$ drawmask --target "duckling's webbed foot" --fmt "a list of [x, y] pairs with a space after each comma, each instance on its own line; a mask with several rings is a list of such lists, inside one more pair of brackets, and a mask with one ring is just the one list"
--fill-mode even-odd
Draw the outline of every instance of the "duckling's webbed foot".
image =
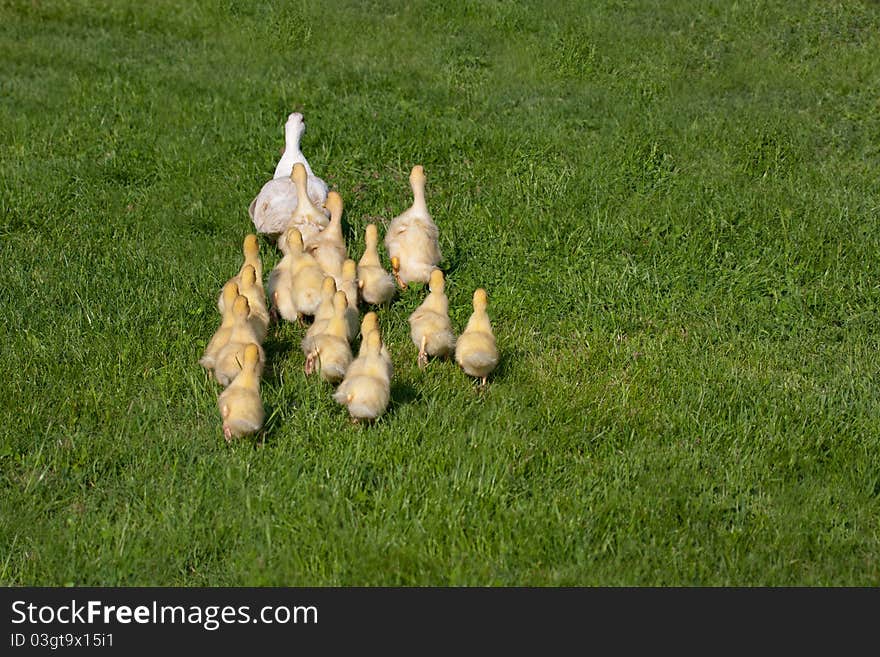
[[426, 336], [423, 336], [421, 342], [420, 348], [417, 361], [419, 368], [422, 369], [427, 366], [428, 362], [428, 358], [426, 350]]
[[232, 432], [230, 426], [224, 423], [223, 427], [223, 431], [225, 439], [227, 443], [231, 442], [232, 438]]
[[398, 286], [403, 290], [407, 289], [407, 285], [401, 278], [399, 273], [400, 269], [400, 265], [398, 257], [393, 257], [391, 260], [392, 273], [396, 281]]
[[278, 309], [278, 294], [277, 290], [273, 292], [271, 300], [271, 304], [269, 313], [270, 317], [270, 324], [276, 324], [280, 322], [280, 317]]

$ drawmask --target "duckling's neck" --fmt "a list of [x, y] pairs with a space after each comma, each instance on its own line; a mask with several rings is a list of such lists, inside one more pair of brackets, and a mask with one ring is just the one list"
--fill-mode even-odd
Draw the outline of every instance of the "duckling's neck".
[[465, 329], [466, 332], [480, 332], [492, 334], [490, 319], [486, 310], [476, 309], [472, 314]]
[[294, 182], [297, 190], [298, 198], [297, 197], [298, 202], [296, 210], [297, 214], [310, 213], [316, 211], [308, 195], [307, 188], [307, 180], [305, 175], [302, 179], [295, 179]]
[[253, 389], [257, 389], [259, 386], [259, 380], [256, 374], [256, 366], [244, 367], [238, 374], [233, 381], [236, 387]]
[[365, 266], [379, 266], [380, 264], [378, 250], [378, 246], [376, 240], [367, 239], [364, 252], [358, 264]]
[[329, 222], [322, 232], [329, 231], [326, 236], [332, 237], [336, 240], [342, 242], [343, 238], [341, 222], [341, 212], [333, 212]]
[[259, 272], [261, 268], [261, 263], [260, 256], [258, 250], [253, 252], [247, 252], [244, 254], [245, 256], [244, 266], [250, 265], [254, 267], [255, 272]]
[[347, 326], [344, 318], [344, 314], [340, 313], [334, 313], [327, 326], [326, 333], [343, 339], [347, 339]]
[[427, 207], [425, 197], [425, 188], [423, 182], [412, 182], [412, 189], [414, 201], [412, 205], [412, 209], [427, 212]]
[[437, 312], [445, 314], [448, 313], [448, 299], [444, 291], [430, 291], [425, 300], [425, 305], [429, 308]]

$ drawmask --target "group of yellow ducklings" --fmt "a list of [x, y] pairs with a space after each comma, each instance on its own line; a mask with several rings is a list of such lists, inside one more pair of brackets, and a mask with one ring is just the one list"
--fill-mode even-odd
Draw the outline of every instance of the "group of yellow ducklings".
[[[248, 209], [257, 231], [277, 240], [282, 257], [269, 275], [264, 289], [258, 235], [248, 234], [243, 243], [244, 260], [237, 274], [226, 282], [216, 303], [222, 320], [198, 361], [224, 388], [217, 400], [226, 441], [261, 431], [265, 416], [259, 385], [267, 355], [262, 346], [271, 325], [283, 320], [304, 325], [312, 318], [301, 343], [307, 376], [314, 373], [337, 387], [332, 398], [347, 409], [353, 421], [372, 421], [384, 413], [389, 403], [393, 365], [381, 333], [376, 312], [371, 310], [360, 316], [360, 304], [378, 307], [389, 303], [398, 290], [413, 282], [427, 283], [429, 292], [409, 318], [411, 340], [418, 349], [417, 364], [424, 369], [430, 357], [453, 357], [464, 372], [480, 380], [482, 387], [500, 359], [487, 308], [487, 293], [480, 287], [473, 293], [473, 311], [463, 332], [456, 339], [449, 316], [444, 274], [440, 267], [439, 231], [426, 206], [424, 169], [420, 164], [413, 167], [409, 178], [414, 198], [413, 205], [390, 221], [384, 240], [392, 271], [383, 268], [378, 251], [379, 238], [376, 224], [366, 224], [364, 253], [358, 262], [349, 258], [342, 230], [343, 199], [313, 173], [298, 146], [305, 126], [299, 113], [293, 113], [286, 124], [286, 146], [274, 176], [262, 189]], [[353, 357], [352, 344], [359, 332], [361, 340], [357, 357]]]

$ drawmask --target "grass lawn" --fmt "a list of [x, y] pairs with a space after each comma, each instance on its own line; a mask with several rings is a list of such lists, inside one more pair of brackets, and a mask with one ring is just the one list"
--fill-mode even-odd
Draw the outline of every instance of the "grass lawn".
[[[546, 9], [543, 4], [505, 1], [335, 3], [9, 0], [0, 3], [0, 300], [4, 371], [0, 393], [0, 583], [8, 585], [880, 585], [880, 4], [866, 1], [663, 2], [610, 0]], [[242, 238], [253, 228], [245, 208], [276, 167], [287, 114], [297, 109], [305, 116], [304, 151], [314, 170], [343, 195], [349, 253], [359, 258], [367, 221], [388, 221], [412, 202], [406, 176], [417, 162], [426, 167], [428, 204], [439, 228], [453, 326], [464, 328], [474, 287], [485, 286], [503, 360], [484, 393], [451, 362], [436, 361], [420, 371], [406, 320], [426, 291], [415, 285], [378, 316], [396, 368], [389, 411], [372, 427], [353, 426], [326, 383], [303, 374], [302, 328], [288, 323], [270, 332], [262, 393], [269, 421], [261, 438], [225, 445], [216, 404], [219, 391], [197, 362], [218, 321], [218, 289], [240, 266]], [[273, 244], [260, 242], [266, 271], [280, 258]]]

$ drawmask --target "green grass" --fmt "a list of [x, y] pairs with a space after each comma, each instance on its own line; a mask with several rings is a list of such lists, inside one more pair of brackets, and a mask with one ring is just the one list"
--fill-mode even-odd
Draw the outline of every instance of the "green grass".
[[[82, 2], [0, 1], [0, 305], [4, 371], [0, 392], [0, 583], [20, 585], [880, 585], [880, 186], [880, 5], [875, 2], [596, 2], [543, 10], [543, 3], [475, 1], [444, 9], [437, 3]], [[218, 391], [196, 362], [220, 319], [214, 306], [221, 284], [239, 268], [241, 239], [252, 227], [245, 208], [276, 165], [287, 113], [302, 110], [308, 127], [302, 147], [315, 171], [338, 189], [346, 203], [345, 228], [351, 253], [360, 256], [366, 221], [388, 221], [411, 202], [406, 176], [414, 163], [426, 166], [429, 205], [440, 229], [454, 327], [464, 328], [474, 287], [486, 286], [503, 361], [483, 394], [451, 361], [418, 370], [406, 320], [425, 292], [412, 288], [379, 316], [396, 368], [391, 407], [374, 427], [354, 427], [323, 383], [302, 373], [301, 328], [286, 324], [266, 342], [270, 363], [261, 388], [269, 417], [262, 439], [225, 445], [216, 406]], [[270, 269], [279, 254], [264, 241], [264, 266]]]

